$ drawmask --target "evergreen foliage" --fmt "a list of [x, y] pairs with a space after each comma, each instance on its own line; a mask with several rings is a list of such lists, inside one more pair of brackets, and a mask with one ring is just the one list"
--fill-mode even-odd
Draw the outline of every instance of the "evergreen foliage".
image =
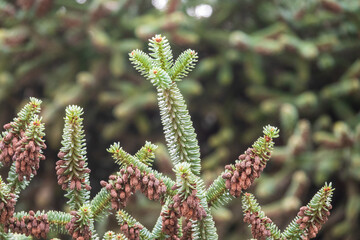
[[146, 141], [145, 145], [135, 154], [136, 158], [141, 162], [146, 164], [149, 166], [151, 166], [155, 158], [155, 156], [154, 152], [157, 148], [157, 146], [156, 145], [151, 143], [151, 142]]
[[[165, 34], [172, 44], [175, 61], [180, 49], [192, 48], [197, 50], [201, 59], [196, 69], [186, 80], [178, 83], [179, 88], [191, 105], [189, 109], [202, 145], [202, 172], [206, 186], [215, 178], [214, 173], [222, 173], [224, 165], [232, 163], [233, 156], [258, 137], [261, 127], [269, 123], [280, 126], [282, 133], [272, 157], [272, 163], [252, 189], [260, 202], [266, 202], [263, 209], [270, 210], [282, 229], [287, 224], [286, 217], [294, 213], [305, 196], [310, 199], [314, 186], [320, 188], [325, 181], [332, 182], [339, 189], [343, 189], [346, 194], [337, 194], [334, 205], [337, 217], [319, 237], [323, 239], [353, 239], [360, 235], [359, 216], [360, 208], [358, 204], [360, 175], [359, 138], [359, 59], [359, 0], [336, 1], [332, 0], [287, 1], [283, 0], [235, 1], [230, 0], [194, 1], [168, 0], [164, 9], [155, 3], [164, 1], [124, 1], [93, 0], [84, 1], [22, 0], [10, 1], [2, 0], [0, 6], [0, 113], [2, 123], [9, 122], [16, 106], [23, 106], [24, 97], [32, 95], [42, 99], [42, 117], [46, 126], [48, 153], [58, 151], [61, 135], [59, 131], [63, 124], [63, 109], [70, 104], [76, 104], [86, 108], [87, 122], [91, 128], [87, 131], [88, 155], [102, 160], [92, 162], [91, 168], [98, 171], [90, 176], [94, 179], [106, 178], [113, 166], [102, 158], [104, 148], [114, 141], [120, 141], [129, 153], [135, 153], [146, 138], [159, 145], [157, 159], [165, 174], [171, 172], [161, 143], [162, 133], [160, 125], [153, 122], [157, 111], [156, 92], [134, 72], [128, 71], [131, 67], [125, 55], [134, 48], [144, 49], [143, 43], [157, 33]], [[231, 205], [231, 210], [227, 214], [217, 211], [213, 217], [227, 223], [218, 225], [221, 238], [226, 239], [244, 235], [248, 229], [239, 224], [226, 231], [236, 215], [236, 205]], [[42, 201], [29, 202], [20, 200], [19, 205], [42, 209]], [[52, 183], [35, 179], [29, 187], [36, 196], [36, 187]], [[278, 207], [291, 197], [294, 203], [291, 208]], [[198, 15], [199, 9], [212, 9], [207, 16]], [[52, 161], [44, 161], [42, 169], [52, 168]], [[47, 180], [52, 171], [40, 171]], [[52, 207], [52, 201], [47, 201], [46, 208]], [[96, 193], [100, 185], [93, 185]], [[152, 214], [151, 208], [147, 208], [147, 214]], [[297, 175], [305, 176], [298, 181]]]
[[[331, 183], [329, 185], [327, 184], [321, 189], [317, 192], [311, 200], [306, 207], [299, 208], [301, 209], [297, 216], [284, 231], [282, 234], [282, 237], [287, 239], [300, 238], [311, 238], [315, 237], [320, 228], [322, 223], [327, 220], [330, 213], [330, 209], [332, 209], [331, 202], [334, 189], [332, 188]], [[305, 225], [309, 225], [308, 230], [304, 231]]]
[[[157, 88], [160, 111], [165, 135], [176, 178], [175, 181], [151, 168], [155, 157], [154, 152], [157, 146], [148, 142], [134, 155], [125, 152], [119, 143], [112, 144], [108, 150], [120, 168], [115, 174], [109, 176], [109, 180], [100, 182], [102, 189], [94, 198], [90, 199], [89, 169], [87, 168], [86, 145], [83, 127], [82, 108], [75, 105], [67, 106], [65, 113], [62, 146], [59, 152], [56, 170], [59, 185], [65, 190], [70, 212], [43, 211], [15, 212], [15, 205], [20, 192], [36, 174], [39, 165], [38, 160], [44, 159], [41, 148], [45, 148], [44, 139], [44, 126], [39, 116], [33, 112], [39, 113], [38, 105], [32, 104], [36, 99], [31, 99], [19, 116], [24, 116], [14, 120], [19, 126], [16, 135], [11, 132], [12, 124], [5, 125], [5, 129], [9, 130], [1, 141], [4, 147], [8, 143], [7, 135], [20, 138], [10, 147], [17, 149], [13, 157], [14, 162], [9, 172], [8, 183], [3, 182], [0, 177], [0, 205], [0, 229], [1, 235], [9, 238], [18, 233], [36, 238], [46, 238], [50, 234], [66, 233], [74, 239], [99, 239], [95, 226], [95, 221], [100, 221], [109, 214], [111, 208], [116, 210], [116, 217], [122, 233], [105, 232], [104, 239], [206, 239], [214, 240], [219, 239], [211, 207], [217, 208], [225, 204], [234, 197], [239, 197], [260, 175], [269, 160], [274, 147], [273, 139], [279, 137], [279, 129], [269, 125], [264, 127], [264, 136], [259, 138], [234, 164], [227, 165], [224, 172], [207, 188], [200, 174], [200, 153], [196, 136], [185, 101], [175, 83], [193, 68], [196, 54], [191, 50], [185, 51], [174, 64], [170, 46], [166, 38], [156, 34], [150, 41], [151, 57], [137, 50], [131, 53], [140, 53], [141, 57], [137, 59], [136, 54], [130, 54], [130, 59], [138, 70]], [[293, 221], [283, 234], [261, 210], [253, 195], [247, 193], [243, 194], [244, 221], [252, 224], [252, 234], [254, 238], [269, 237], [273, 239], [314, 238], [329, 216], [333, 189], [330, 184], [325, 186], [317, 193], [306, 207], [301, 208], [297, 218]], [[151, 232], [123, 209], [129, 199], [138, 190], [150, 200], [159, 201], [163, 207], [154, 228]], [[35, 165], [28, 165], [27, 175], [23, 179], [23, 170], [19, 171], [19, 166], [32, 163], [28, 159], [37, 161]], [[149, 75], [144, 74], [150, 68]]]
[[[97, 232], [94, 227], [94, 222], [108, 216], [110, 208], [116, 209], [116, 216], [122, 234], [116, 234], [110, 231], [105, 233], [104, 239], [219, 239], [210, 207], [221, 207], [234, 197], [239, 197], [242, 191], [248, 188], [259, 175], [269, 161], [274, 144], [273, 139], [279, 137], [279, 130], [269, 125], [263, 128], [264, 136], [259, 138], [234, 164], [226, 166], [226, 170], [208, 189], [200, 177], [200, 153], [195, 133], [186, 104], [175, 83], [194, 67], [196, 55], [192, 50], [185, 51], [174, 64], [170, 46], [166, 38], [156, 34], [150, 41], [151, 58], [140, 51], [133, 51], [130, 55], [130, 59], [138, 70], [157, 88], [159, 104], [165, 136], [176, 176], [174, 181], [151, 168], [155, 157], [154, 152], [157, 146], [148, 142], [134, 155], [125, 152], [118, 142], [111, 145], [108, 151], [119, 165], [119, 171], [114, 175], [109, 175], [109, 182], [101, 181], [102, 190], [90, 201], [89, 169], [87, 168], [86, 145], [83, 127], [82, 108], [72, 105], [66, 108], [65, 123], [56, 171], [59, 185], [66, 191], [70, 213], [50, 211], [46, 212], [14, 212], [17, 196], [36, 173], [39, 164], [30, 165], [25, 180], [19, 168], [28, 159], [44, 159], [41, 150], [44, 146], [44, 125], [37, 114], [39, 101], [32, 99], [19, 114], [18, 118], [14, 119], [15, 124], [6, 125], [7, 132], [2, 140], [2, 147], [10, 143], [8, 135], [19, 138], [10, 147], [15, 148], [14, 162], [10, 170], [7, 185], [0, 177], [1, 203], [3, 207], [0, 211], [1, 235], [9, 237], [16, 233], [43, 239], [50, 233], [67, 233], [74, 239], [98, 239]], [[283, 233], [286, 238], [315, 237], [322, 224], [326, 221], [331, 207], [330, 203], [333, 190], [331, 185], [327, 185], [319, 191], [305, 208], [300, 209], [298, 216]], [[164, 206], [152, 232], [148, 230], [123, 209], [129, 197], [139, 189], [148, 199], [159, 201]], [[269, 237], [280, 240], [280, 231], [261, 210], [253, 195], [247, 193], [243, 194], [244, 221], [252, 224], [253, 237]], [[10, 193], [11, 188], [17, 195]], [[149, 74], [144, 73], [150, 69]]]
[[[256, 224], [260, 225], [261, 226], [257, 226], [257, 230], [264, 231], [268, 231], [268, 235], [266, 237], [273, 239], [280, 239], [281, 235], [280, 231], [276, 225], [267, 217], [266, 217], [264, 212], [261, 209], [255, 198], [252, 194], [248, 193], [244, 193], [242, 197], [243, 209], [245, 214], [245, 218], [249, 215], [252, 221], [250, 222], [250, 223], [253, 229], [255, 224], [252, 224], [253, 220], [251, 218], [254, 218]], [[259, 224], [257, 219], [261, 220]]]
[[58, 155], [60, 159], [57, 164], [58, 183], [68, 192], [65, 196], [69, 199], [68, 203], [73, 210], [78, 209], [90, 199], [90, 189], [89, 174], [90, 170], [87, 168], [86, 145], [81, 115], [83, 114], [83, 110], [79, 107], [73, 105], [66, 108], [65, 125], [63, 131], [62, 147]]
[[[149, 43], [152, 59], [144, 53], [138, 50], [130, 52], [130, 59], [138, 71], [143, 74], [147, 71], [150, 74], [146, 75], [157, 89], [158, 93], [158, 99], [161, 117], [166, 140], [171, 158], [174, 164], [184, 161], [186, 161], [192, 164], [191, 171], [198, 175], [200, 174], [200, 154], [195, 132], [185, 102], [176, 85], [170, 76], [177, 78], [184, 75], [194, 67], [193, 64], [196, 54], [193, 50], [184, 51], [176, 62], [172, 69], [173, 59], [170, 47], [167, 38], [157, 35], [151, 39]], [[136, 57], [139, 52], [141, 57]]]

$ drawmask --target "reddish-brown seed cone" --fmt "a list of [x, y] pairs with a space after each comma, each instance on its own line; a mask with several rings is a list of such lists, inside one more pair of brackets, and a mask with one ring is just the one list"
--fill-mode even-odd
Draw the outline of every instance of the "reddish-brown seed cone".
[[139, 240], [140, 238], [140, 230], [144, 228], [140, 225], [136, 224], [132, 226], [128, 226], [130, 225], [126, 222], [120, 226], [120, 229], [125, 236], [130, 240]]
[[120, 175], [109, 175], [109, 182], [101, 181], [100, 184], [107, 189], [110, 194], [111, 198], [111, 204], [112, 208], [117, 210], [121, 208], [125, 207], [128, 199], [136, 190], [141, 188], [140, 182], [142, 175], [139, 169], [130, 164], [125, 171], [125, 169], [120, 169]]
[[[227, 170], [221, 177], [226, 180], [225, 185], [229, 191], [232, 196], [238, 197], [241, 195], [241, 191], [249, 188], [256, 178], [258, 178], [266, 166], [266, 162], [264, 163], [259, 156], [255, 155], [255, 150], [252, 148], [248, 148], [245, 153], [239, 156], [239, 161], [235, 163], [235, 167], [232, 165], [228, 165], [224, 168]], [[270, 155], [270, 153], [267, 154]]]
[[72, 190], [77, 189], [75, 190], [80, 191], [82, 189], [86, 189], [87, 191], [91, 191], [91, 187], [87, 184], [85, 182], [85, 178], [85, 174], [90, 173], [90, 169], [86, 167], [85, 166], [85, 162], [86, 161], [82, 160], [78, 163], [78, 167], [76, 169], [78, 176], [80, 176], [84, 177], [84, 178], [80, 178], [76, 177], [76, 175], [71, 173], [71, 171], [67, 172], [66, 171], [69, 167], [69, 162], [65, 160], [63, 160], [65, 156], [67, 153], [59, 151], [58, 155], [59, 159], [61, 159], [56, 162], [56, 166], [55, 168], [59, 185], [61, 186], [64, 191], [68, 188]]
[[12, 232], [21, 234], [25, 234], [27, 236], [31, 235], [32, 236], [39, 239], [47, 239], [47, 234], [49, 231], [49, 224], [48, 219], [46, 214], [37, 216], [36, 217], [34, 211], [29, 211], [29, 214], [24, 216], [21, 220], [19, 220], [15, 218], [10, 218], [8, 222], [5, 226], [5, 233], [9, 230]]
[[330, 215], [330, 211], [332, 207], [330, 204], [329, 206], [327, 206], [321, 210], [321, 214], [316, 214], [316, 217], [317, 216], [315, 220], [311, 221], [310, 220], [313, 216], [309, 215], [310, 212], [312, 212], [310, 208], [306, 206], [301, 207], [300, 210], [297, 215], [298, 215], [299, 219], [297, 219], [296, 224], [297, 222], [300, 226], [298, 227], [302, 230], [304, 230], [304, 234], [302, 235], [302, 239], [308, 239], [315, 238], [317, 234], [321, 228], [324, 223], [328, 220], [328, 216]]
[[15, 144], [16, 151], [12, 159], [15, 161], [16, 171], [18, 174], [18, 180], [23, 182], [24, 178], [29, 181], [31, 174], [36, 175], [39, 167], [40, 160], [45, 160], [45, 156], [41, 153], [41, 149], [45, 149], [46, 147], [45, 142], [40, 145], [37, 144], [36, 141], [28, 139], [25, 135], [22, 139]]
[[169, 204], [168, 206], [168, 210], [163, 212], [161, 212], [162, 222], [162, 232], [169, 236], [167, 239], [172, 240], [181, 240], [179, 239], [181, 238], [177, 237], [180, 226], [179, 227], [178, 221], [180, 217], [180, 215], [176, 209], [174, 208], [174, 204]]
[[[0, 142], [0, 160], [5, 166], [9, 166], [12, 162], [16, 149], [16, 147], [15, 147], [18, 142], [20, 138], [20, 136], [23, 137], [24, 135], [24, 131], [21, 131], [19, 136], [9, 131], [3, 138]], [[4, 125], [4, 129], [7, 130], [12, 129], [12, 124], [14, 123], [8, 123]]]
[[79, 223], [76, 222], [79, 220], [80, 216], [78, 215], [76, 211], [71, 211], [70, 215], [71, 214], [73, 216], [69, 223], [65, 226], [69, 233], [72, 237], [73, 239], [80, 240], [80, 239], [87, 240], [91, 239], [92, 234], [89, 226], [88, 225], [82, 226], [80, 228]]
[[173, 199], [174, 203], [174, 208], [178, 210], [181, 216], [185, 217], [187, 219], [197, 220], [201, 220], [203, 218], [207, 216], [206, 212], [200, 203], [200, 200], [196, 195], [197, 192], [195, 188], [190, 195], [185, 199], [182, 199], [179, 194], [174, 195]]
[[0, 222], [1, 224], [5, 224], [13, 215], [15, 210], [15, 202], [16, 204], [15, 196], [12, 192], [11, 194], [10, 192], [9, 197], [6, 202], [0, 201]]
[[141, 191], [149, 200], [153, 200], [158, 201], [159, 199], [162, 203], [162, 197], [166, 192], [167, 189], [163, 181], [162, 181], [158, 179], [151, 173], [149, 174], [144, 174], [141, 180]]
[[244, 218], [244, 222], [251, 224], [251, 228], [252, 236], [256, 239], [260, 240], [265, 239], [271, 235], [271, 234], [270, 230], [266, 229], [266, 224], [273, 222], [270, 219], [266, 217], [262, 218], [259, 217], [257, 212], [253, 213], [249, 212], [251, 211], [246, 211], [245, 214]]
[[182, 228], [183, 236], [182, 235], [181, 240], [189, 240], [193, 239], [192, 232], [193, 234], [192, 228], [192, 224], [190, 220], [189, 219], [185, 219], [182, 224]]
[[147, 197], [151, 200], [161, 200], [163, 196], [166, 191], [166, 187], [163, 181], [159, 180], [152, 174], [141, 173], [141, 171], [136, 167], [130, 165], [125, 169], [120, 169], [120, 175], [111, 175], [108, 182], [104, 181], [101, 181], [100, 184], [107, 189], [111, 196], [111, 202], [112, 208], [117, 210], [121, 208], [125, 207], [128, 199], [136, 190], [140, 190]]

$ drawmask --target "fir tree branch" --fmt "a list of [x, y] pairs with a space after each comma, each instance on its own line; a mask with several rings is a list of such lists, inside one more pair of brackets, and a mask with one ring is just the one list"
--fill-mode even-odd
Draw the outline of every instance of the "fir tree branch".
[[[174, 205], [175, 205], [173, 200], [169, 197], [168, 197], [166, 201], [161, 210], [160, 216], [157, 222], [158, 228], [160, 228], [156, 231], [159, 233], [157, 234], [162, 236], [165, 235], [167, 240], [168, 239], [179, 239], [180, 236], [182, 236], [182, 232], [180, 227], [181, 223], [180, 213], [175, 209]], [[154, 231], [153, 229], [152, 236], [155, 237]]]
[[[151, 239], [156, 239], [161, 240], [166, 239], [167, 236], [163, 230], [162, 226], [163, 224], [161, 215], [160, 215], [157, 220], [154, 227], [153, 228], [151, 234]], [[166, 207], [166, 205], [163, 205], [161, 212], [165, 211]]]
[[198, 58], [197, 53], [193, 50], [189, 49], [185, 51], [184, 51], [178, 58], [173, 66], [170, 70], [170, 74], [169, 74], [173, 82], [174, 81], [179, 81], [183, 78], [187, 76], [190, 71], [194, 68]]
[[97, 221], [101, 220], [104, 217], [110, 214], [109, 210], [111, 209], [111, 205], [110, 203], [111, 197], [107, 190], [104, 188], [102, 188], [91, 201], [90, 204], [92, 213], [93, 213], [94, 220]]
[[12, 216], [13, 216], [15, 209], [16, 199], [16, 195], [10, 191], [10, 189], [6, 183], [2, 181], [1, 175], [0, 178], [0, 227], [1, 225], [0, 233], [5, 233], [4, 229], [2, 227], [4, 223], [5, 225]]
[[183, 77], [194, 67], [197, 56], [193, 50], [188, 50], [181, 54], [173, 67], [173, 58], [170, 46], [167, 39], [161, 35], [157, 35], [150, 40], [150, 47], [151, 55], [154, 59], [150, 58], [143, 52], [136, 50], [130, 53], [130, 60], [141, 74], [150, 79], [153, 84], [157, 87], [158, 93], [158, 99], [160, 111], [165, 137], [172, 161], [175, 165], [181, 162], [187, 162], [191, 164], [193, 173], [199, 176], [201, 168], [199, 148], [192, 122], [185, 102], [181, 94], [174, 81], [179, 80]]
[[141, 75], [148, 79], [149, 79], [149, 74], [151, 69], [154, 64], [154, 62], [152, 58], [145, 53], [140, 50], [136, 49], [138, 50], [134, 50], [129, 54], [131, 63], [133, 64], [135, 69], [138, 70]]
[[84, 240], [95, 239], [96, 239], [96, 233], [94, 229], [94, 220], [90, 205], [86, 203], [82, 206], [76, 211], [71, 211], [71, 213], [72, 217], [70, 221], [66, 226], [66, 228], [69, 233], [74, 239], [78, 239], [78, 237], [82, 237]]
[[50, 232], [59, 233], [63, 233], [63, 234], [67, 233], [66, 226], [71, 220], [72, 217], [71, 214], [63, 212], [50, 210], [52, 211], [49, 211], [45, 214], [48, 216], [48, 220], [50, 225]]
[[121, 233], [117, 234], [116, 234], [112, 231], [107, 231], [104, 235], [104, 240], [128, 240], [128, 238], [127, 238], [122, 234]]
[[176, 173], [176, 182], [177, 194], [173, 198], [174, 204], [174, 208], [178, 210], [181, 216], [182, 216], [187, 220], [196, 220], [196, 223], [192, 228], [200, 227], [201, 231], [194, 231], [195, 238], [204, 239], [218, 239], [214, 222], [206, 200], [205, 187], [202, 179], [192, 173], [190, 169], [191, 165], [185, 162], [177, 164], [174, 168], [174, 172]]
[[20, 141], [23, 136], [25, 132], [27, 127], [35, 114], [38, 114], [40, 111], [40, 106], [42, 101], [31, 97], [29, 103], [24, 106], [13, 120], [13, 121], [9, 123], [4, 125], [5, 131], [0, 134], [0, 159], [1, 165], [9, 165], [13, 160], [13, 155], [15, 154], [16, 148], [15, 146], [19, 140]]
[[251, 224], [252, 232], [253, 237], [257, 239], [270, 238], [275, 240], [280, 239], [281, 233], [278, 227], [273, 223], [271, 219], [267, 217], [261, 209], [254, 196], [249, 193], [245, 193], [242, 197], [243, 208], [244, 214], [244, 222]]
[[63, 134], [62, 147], [58, 155], [60, 159], [56, 164], [56, 169], [58, 177], [58, 182], [62, 187], [62, 189], [67, 191], [65, 196], [69, 199], [67, 203], [69, 204], [71, 209], [74, 210], [79, 208], [90, 199], [90, 188], [89, 175], [90, 169], [87, 168], [86, 144], [81, 115], [83, 114], [83, 109], [77, 106], [73, 105], [66, 108], [65, 124]]
[[141, 169], [139, 170], [148, 174], [154, 174], [155, 177], [160, 180], [163, 181], [166, 186], [167, 190], [166, 194], [172, 196], [176, 193], [170, 188], [175, 185], [174, 181], [169, 178], [170, 177], [165, 176], [157, 171], [152, 169], [145, 164], [140, 161], [134, 156], [133, 156], [126, 152], [120, 147], [120, 143], [115, 143], [106, 150], [113, 155], [112, 156], [116, 163], [118, 164], [122, 167], [123, 166], [128, 166], [132, 164], [138, 168]]
[[155, 158], [155, 156], [154, 152], [157, 148], [158, 146], [148, 141], [146, 141], [144, 146], [135, 154], [135, 157], [141, 162], [149, 166], [150, 167]]
[[168, 73], [159, 67], [156, 66], [152, 68], [149, 73], [149, 77], [152, 84], [156, 87], [160, 89], [169, 89], [171, 85], [172, 81]]
[[234, 198], [229, 192], [229, 191], [225, 186], [225, 181], [222, 176], [222, 173], [221, 175], [217, 177], [214, 181], [209, 187], [206, 192], [207, 201], [209, 207], [218, 208], [226, 204]]
[[127, 212], [123, 210], [120, 210], [116, 212], [116, 218], [118, 222], [118, 223], [121, 227], [121, 229], [126, 237], [130, 239], [138, 239], [136, 238], [145, 239], [151, 239], [151, 233], [141, 224], [135, 219], [131, 216]]
[[16, 149], [13, 158], [15, 160], [16, 172], [20, 181], [23, 181], [25, 177], [25, 179], [30, 180], [30, 175], [36, 175], [39, 168], [39, 164], [40, 160], [45, 160], [45, 157], [42, 153], [42, 149], [46, 149], [45, 140], [42, 138], [46, 135], [44, 132], [45, 128], [43, 123], [41, 123], [41, 119], [36, 113], [32, 119], [30, 123], [26, 128], [23, 138], [14, 145]]
[[[151, 239], [156, 239], [160, 240], [167, 239], [177, 239], [182, 236], [182, 232], [180, 227], [181, 223], [180, 215], [176, 212], [174, 212], [174, 202], [170, 196], [167, 196], [165, 203], [162, 207], [160, 215], [157, 220], [155, 225], [152, 230], [151, 235]], [[174, 221], [173, 224], [170, 224], [169, 220], [170, 221]], [[175, 222], [176, 220], [174, 219], [178, 219], [177, 223]]]
[[262, 162], [265, 163], [270, 159], [271, 152], [273, 151], [274, 144], [273, 139], [279, 137], [279, 129], [270, 125], [268, 125], [263, 128], [263, 132], [264, 136], [259, 138], [252, 146], [255, 150], [257, 155], [260, 157]]
[[[28, 213], [23, 211], [15, 213], [12, 219], [7, 223], [6, 227], [12, 229], [20, 226], [16, 232], [28, 235], [39, 236], [44, 239], [47, 237], [43, 236], [49, 232], [60, 233], [67, 233], [66, 228], [65, 230], [65, 225], [69, 223], [71, 219], [71, 215], [63, 212], [53, 211], [43, 212], [45, 211], [37, 211], [36, 213], [31, 210]], [[36, 222], [33, 222], [35, 218]]]
[[15, 150], [13, 157], [14, 161], [9, 171], [7, 180], [12, 192], [19, 196], [20, 191], [26, 188], [30, 181], [37, 173], [39, 166], [40, 159], [44, 161], [45, 157], [42, 153], [42, 149], [46, 148], [43, 137], [45, 136], [44, 129], [44, 125], [38, 115], [34, 114], [32, 117], [32, 121], [27, 125], [25, 130], [21, 139], [19, 140], [12, 146]]
[[198, 192], [198, 196], [200, 200], [201, 205], [205, 210], [206, 214], [205, 218], [197, 222], [201, 227], [199, 230], [194, 233], [199, 233], [199, 239], [210, 240], [215, 240], [219, 239], [217, 234], [214, 220], [207, 202], [206, 199], [206, 192], [204, 183], [202, 179], [198, 177], [196, 177], [196, 184]]
[[318, 191], [307, 205], [300, 208], [297, 216], [289, 225], [284, 231], [281, 236], [287, 239], [301, 238], [302, 239], [306, 238], [310, 239], [315, 237], [322, 226], [327, 220], [329, 215], [332, 208], [331, 202], [334, 189], [332, 187], [332, 183], [326, 184]]
[[21, 131], [25, 131], [25, 129], [35, 114], [39, 114], [41, 109], [40, 108], [42, 101], [33, 97], [30, 97], [30, 102], [25, 105], [19, 112], [17, 115], [10, 124], [11, 128], [9, 132], [11, 132], [16, 135], [20, 135]]
[[137, 167], [132, 164], [126, 167], [122, 167], [119, 172], [115, 175], [110, 175], [108, 182], [102, 181], [99, 183], [110, 193], [111, 199], [111, 208], [118, 210], [125, 207], [130, 196], [134, 194], [136, 190], [140, 190], [149, 200], [153, 200], [163, 202], [164, 197], [167, 189], [163, 181], [156, 178], [154, 174], [152, 173], [141, 172]]
[[[235, 197], [239, 197], [260, 175], [270, 158], [274, 145], [273, 139], [279, 136], [279, 130], [269, 125], [263, 128], [264, 136], [259, 138], [234, 164], [226, 166], [224, 171], [207, 190], [203, 180], [199, 177], [201, 170], [199, 146], [187, 106], [176, 84], [193, 69], [197, 60], [197, 53], [189, 49], [182, 53], [175, 62], [167, 38], [157, 35], [150, 40], [150, 55], [136, 49], [130, 53], [130, 59], [136, 69], [157, 88], [159, 106], [165, 137], [176, 176], [176, 182], [150, 168], [155, 157], [154, 152], [157, 146], [148, 142], [134, 155], [130, 155], [121, 148], [119, 143], [115, 143], [107, 150], [121, 167], [117, 173], [109, 176], [108, 182], [100, 181], [103, 188], [90, 202], [90, 192], [89, 171], [87, 167], [86, 146], [81, 116], [84, 110], [77, 106], [69, 106], [66, 110], [62, 144], [56, 169], [59, 183], [66, 192], [71, 213], [53, 211], [43, 212], [15, 212], [15, 204], [20, 191], [26, 187], [37, 172], [40, 159], [44, 159], [42, 149], [46, 147], [43, 140], [44, 126], [41, 122], [41, 118], [37, 115], [41, 101], [34, 98], [23, 108], [12, 122], [4, 126], [5, 130], [0, 137], [0, 166], [12, 164], [9, 172], [7, 184], [0, 179], [0, 238], [15, 239], [28, 239], [23, 235], [46, 239], [49, 232], [70, 234], [72, 238], [81, 240], [99, 239], [94, 228], [94, 222], [109, 214], [109, 208], [117, 209], [116, 217], [124, 234], [116, 234], [111, 231], [105, 232], [104, 239], [193, 239], [214, 240], [218, 238], [210, 207], [219, 207]], [[330, 214], [332, 194], [334, 190], [331, 185], [326, 184], [311, 200], [308, 205], [301, 208], [297, 216], [282, 234], [275, 224], [262, 211], [254, 196], [248, 193], [243, 194], [242, 198], [244, 213], [244, 221], [251, 224], [253, 237], [259, 239], [307, 239], [314, 238]], [[121, 208], [125, 206], [127, 200], [137, 189], [150, 199], [160, 201], [162, 208], [160, 216], [151, 232]]]
[[187, 162], [191, 164], [191, 170], [194, 174], [199, 175], [201, 170], [200, 153], [195, 131], [188, 111], [184, 99], [175, 83], [173, 83], [169, 89], [158, 89], [158, 98], [160, 113], [166, 140], [172, 162], [175, 164], [182, 162]]
[[267, 162], [270, 158], [271, 153], [274, 145], [273, 138], [277, 138], [279, 135], [279, 130], [276, 128], [269, 125], [264, 127], [263, 132], [264, 136], [259, 138], [245, 153], [239, 156], [239, 160], [235, 160], [235, 164], [227, 165], [225, 171], [217, 178], [214, 181], [207, 190], [207, 200], [209, 204], [209, 207], [220, 207], [231, 199], [231, 195], [235, 197], [239, 197], [242, 190], [246, 190], [260, 174], [265, 167]]
[[149, 39], [149, 50], [153, 53], [149, 54], [154, 58], [154, 63], [163, 69], [164, 71], [169, 72], [169, 71], [173, 64], [173, 57], [171, 49], [168, 41], [167, 38], [160, 35], [154, 35], [156, 36], [151, 39]]
[[20, 194], [21, 190], [23, 190], [27, 187], [34, 176], [35, 175], [30, 175], [30, 176], [29, 180], [24, 179], [23, 181], [20, 181], [16, 172], [16, 166], [15, 162], [13, 162], [8, 173], [8, 175], [7, 182], [8, 182], [12, 192], [14, 192], [17, 196]]

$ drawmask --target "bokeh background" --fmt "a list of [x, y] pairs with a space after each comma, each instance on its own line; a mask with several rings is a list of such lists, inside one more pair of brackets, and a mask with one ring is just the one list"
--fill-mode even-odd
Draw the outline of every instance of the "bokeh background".
[[[148, 140], [159, 145], [155, 167], [171, 176], [171, 167], [166, 150], [154, 88], [135, 71], [128, 60], [128, 53], [136, 47], [147, 52], [147, 40], [156, 34], [161, 34], [169, 38], [175, 57], [188, 47], [199, 52], [199, 62], [195, 70], [178, 85], [187, 100], [201, 148], [204, 179], [208, 184], [253, 143], [261, 134], [263, 125], [271, 124], [281, 128], [281, 135], [271, 161], [265, 171], [250, 190], [255, 194], [267, 214], [282, 229], [294, 218], [300, 206], [305, 205], [325, 182], [332, 182], [335, 188], [332, 215], [316, 239], [359, 239], [360, 233], [360, 31], [360, 2], [356, 0], [202, 0], [17, 0], [12, 1], [0, 0], [0, 125], [9, 122], [32, 95], [43, 100], [42, 116], [46, 125], [47, 159], [41, 163], [40, 173], [22, 194], [16, 210], [66, 209], [62, 190], [56, 183], [55, 168], [56, 156], [60, 146], [65, 106], [76, 103], [84, 108], [84, 119], [93, 196], [100, 190], [100, 180], [105, 180], [117, 167], [105, 149], [118, 140], [126, 151], [133, 154]], [[250, 231], [242, 220], [241, 202], [239, 198], [214, 213], [220, 240], [248, 239]], [[152, 228], [160, 212], [160, 204], [151, 202], [140, 195], [135, 195], [126, 209], [147, 227]], [[97, 226], [100, 234], [107, 230], [119, 231], [111, 217]], [[6, 168], [0, 172], [6, 177]]]

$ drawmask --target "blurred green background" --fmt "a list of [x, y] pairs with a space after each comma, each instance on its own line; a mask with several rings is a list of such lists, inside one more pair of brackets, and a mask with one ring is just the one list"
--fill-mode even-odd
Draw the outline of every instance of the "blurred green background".
[[[77, 104], [84, 108], [84, 120], [93, 197], [100, 188], [100, 180], [105, 179], [117, 168], [105, 148], [115, 141], [120, 141], [126, 151], [134, 153], [148, 140], [159, 145], [155, 167], [171, 176], [171, 167], [164, 143], [155, 89], [134, 70], [128, 60], [128, 53], [136, 47], [147, 52], [147, 40], [156, 34], [161, 34], [169, 38], [175, 57], [188, 47], [199, 52], [199, 63], [195, 69], [179, 86], [186, 99], [199, 140], [203, 162], [203, 173], [206, 183], [211, 183], [214, 178], [223, 171], [225, 165], [231, 163], [259, 137], [263, 126], [270, 123], [281, 128], [281, 135], [271, 161], [262, 176], [250, 190], [255, 194], [267, 214], [282, 229], [294, 218], [300, 206], [305, 205], [325, 182], [332, 182], [335, 188], [332, 215], [316, 239], [358, 239], [360, 232], [360, 2], [356, 0], [210, 0], [206, 1], [186, 0], [20, 0], [10, 1], [0, 0], [0, 125], [10, 121], [31, 95], [43, 100], [42, 118], [46, 124], [47, 160], [41, 163], [40, 174], [21, 195], [17, 210], [59, 209], [63, 211], [66, 200], [60, 187], [56, 184], [55, 166], [62, 133], [64, 110], [68, 104]], [[250, 231], [242, 221], [241, 202], [239, 198], [214, 213], [220, 240], [250, 239]], [[146, 226], [152, 228], [160, 212], [160, 204], [151, 202], [137, 194], [126, 209]], [[101, 234], [106, 229], [118, 231], [110, 216], [109, 222], [105, 221], [97, 227]]]

